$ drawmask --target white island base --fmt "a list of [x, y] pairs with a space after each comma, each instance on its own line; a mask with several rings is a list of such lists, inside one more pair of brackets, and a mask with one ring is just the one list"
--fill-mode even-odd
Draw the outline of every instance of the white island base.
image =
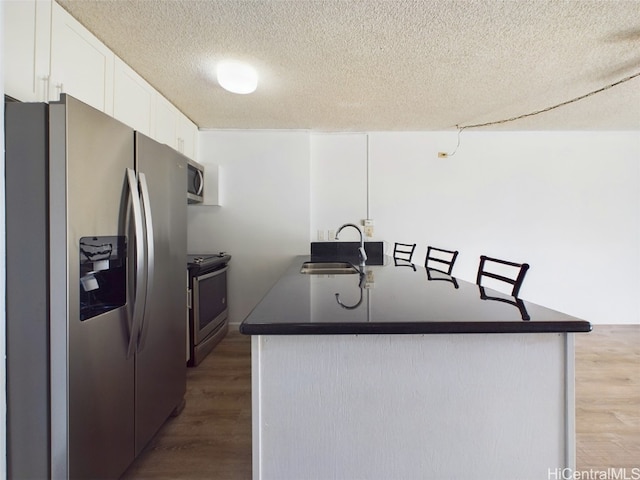
[[253, 480], [408, 480], [412, 479], [537, 480], [551, 478], [558, 469], [575, 467], [574, 389], [574, 354], [572, 333], [524, 333], [516, 334], [312, 335], [252, 336]]

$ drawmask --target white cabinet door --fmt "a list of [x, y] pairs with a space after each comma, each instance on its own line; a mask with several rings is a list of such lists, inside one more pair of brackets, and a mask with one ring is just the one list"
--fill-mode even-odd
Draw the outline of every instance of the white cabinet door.
[[196, 146], [198, 130], [197, 126], [184, 115], [172, 104], [158, 93], [156, 98], [155, 121], [155, 133], [154, 137], [157, 141], [167, 144], [179, 152], [192, 159], [197, 160], [197, 150]]
[[49, 91], [49, 100], [58, 100], [60, 93], [67, 93], [88, 104], [108, 114], [113, 116], [113, 89], [114, 55], [109, 49], [54, 1], [52, 7], [51, 48], [51, 73]]
[[186, 156], [192, 159], [197, 160], [196, 144], [198, 131], [197, 126], [182, 114], [178, 112], [177, 129], [177, 138], [178, 150]]
[[159, 142], [167, 145], [177, 150], [176, 124], [178, 111], [171, 103], [158, 93], [156, 95], [155, 122], [155, 131], [154, 138]]
[[31, 102], [45, 101], [48, 97], [47, 84], [49, 75], [51, 6], [50, 0], [11, 0], [3, 2], [4, 13], [3, 30], [4, 88], [6, 94], [20, 101]]
[[148, 136], [152, 137], [154, 130], [152, 123], [155, 107], [155, 90], [139, 75], [118, 57], [114, 58], [114, 93], [113, 116], [117, 119], [138, 131]]

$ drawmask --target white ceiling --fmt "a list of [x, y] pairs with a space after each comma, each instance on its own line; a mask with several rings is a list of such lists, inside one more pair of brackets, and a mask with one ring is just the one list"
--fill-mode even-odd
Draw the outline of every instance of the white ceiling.
[[[201, 128], [282, 129], [309, 129], [319, 131], [441, 130], [506, 119], [553, 106], [640, 73], [640, 0], [168, 0], [56, 0]], [[640, 76], [595, 95], [539, 115], [484, 128], [518, 130], [640, 130]], [[220, 88], [212, 74], [216, 61], [231, 58], [251, 62], [258, 70], [261, 78], [256, 94], [235, 95]]]

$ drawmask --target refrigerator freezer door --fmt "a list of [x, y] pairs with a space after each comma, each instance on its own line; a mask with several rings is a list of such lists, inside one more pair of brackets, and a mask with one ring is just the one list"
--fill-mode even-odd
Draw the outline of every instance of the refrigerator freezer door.
[[48, 219], [47, 214], [48, 159], [47, 128], [47, 107], [43, 104], [6, 103], [5, 109], [6, 249], [7, 300], [6, 309], [7, 363], [7, 478], [50, 478], [49, 449], [49, 412], [48, 395], [49, 375], [48, 352], [49, 339], [48, 324], [48, 286], [47, 275], [49, 258], [47, 248]]
[[148, 293], [136, 360], [136, 407], [135, 411], [136, 455], [140, 452], [176, 407], [182, 403], [186, 388], [185, 337], [185, 313], [186, 307], [185, 290], [186, 226], [187, 206], [186, 189], [187, 161], [185, 157], [141, 134], [136, 132], [136, 165], [138, 176], [146, 179], [148, 203], [153, 225], [153, 254], [150, 259], [149, 272], [152, 276], [152, 287]]
[[[80, 246], [81, 238], [124, 235], [128, 190], [125, 171], [134, 166], [134, 130], [70, 97], [63, 95], [61, 103], [50, 104], [50, 162], [51, 300], [51, 326], [52, 478], [118, 478], [134, 458], [134, 358], [127, 357], [130, 323], [129, 307], [130, 299], [121, 307], [82, 321], [80, 317]], [[127, 251], [133, 251], [133, 245], [127, 245]]]

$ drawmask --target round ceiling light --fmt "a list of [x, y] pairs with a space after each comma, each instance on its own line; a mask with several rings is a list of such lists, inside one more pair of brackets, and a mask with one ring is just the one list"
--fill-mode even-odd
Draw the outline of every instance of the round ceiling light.
[[241, 62], [233, 61], [224, 61], [217, 64], [216, 71], [217, 81], [224, 89], [237, 94], [248, 94], [256, 91], [258, 80], [258, 75], [255, 69], [249, 65]]

